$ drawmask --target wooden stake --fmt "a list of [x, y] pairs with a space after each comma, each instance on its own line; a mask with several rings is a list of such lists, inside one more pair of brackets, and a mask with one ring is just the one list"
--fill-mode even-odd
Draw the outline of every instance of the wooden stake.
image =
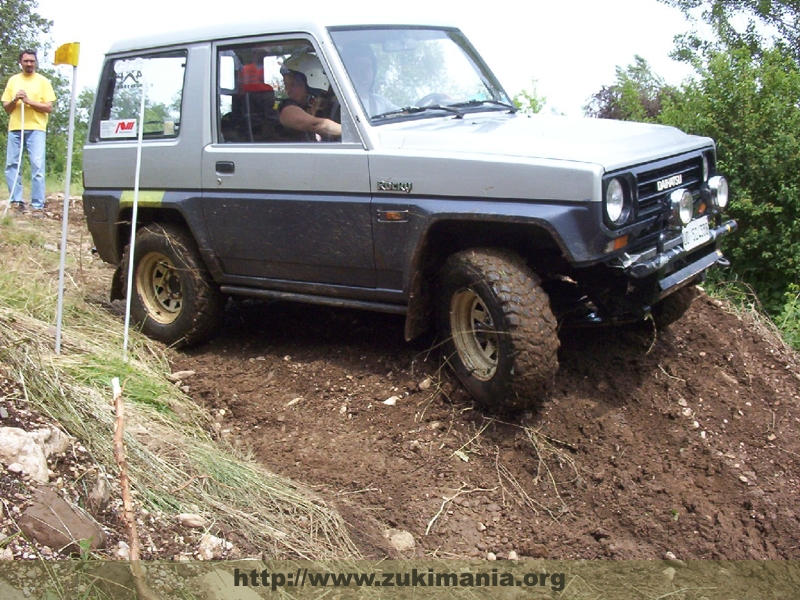
[[159, 600], [158, 596], [147, 586], [140, 562], [140, 546], [134, 508], [130, 490], [130, 485], [123, 437], [124, 433], [124, 402], [120, 385], [119, 378], [113, 378], [112, 385], [116, 416], [114, 432], [114, 454], [120, 472], [119, 476], [123, 505], [123, 518], [127, 526], [129, 536], [130, 556], [130, 565], [135, 587], [139, 598], [143, 600]]

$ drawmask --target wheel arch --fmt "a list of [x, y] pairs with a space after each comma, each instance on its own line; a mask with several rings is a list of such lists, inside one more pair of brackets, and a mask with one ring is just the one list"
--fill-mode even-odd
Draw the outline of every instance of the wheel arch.
[[433, 324], [433, 310], [438, 274], [447, 259], [453, 254], [476, 247], [493, 247], [511, 251], [519, 255], [539, 274], [546, 269], [547, 264], [562, 256], [562, 251], [553, 233], [542, 223], [525, 223], [501, 221], [478, 221], [463, 219], [443, 219], [432, 224], [419, 243], [412, 262], [409, 285], [408, 306], [405, 328], [405, 339], [411, 340], [429, 330]]

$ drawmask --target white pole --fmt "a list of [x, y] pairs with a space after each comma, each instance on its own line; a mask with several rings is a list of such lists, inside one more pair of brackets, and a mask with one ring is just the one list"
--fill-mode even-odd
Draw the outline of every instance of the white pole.
[[62, 321], [66, 254], [70, 196], [70, 190], [72, 170], [72, 159], [74, 139], [74, 124], [77, 93], [77, 66], [73, 66], [72, 90], [69, 119], [65, 190], [64, 195], [60, 262], [57, 313], [55, 354], [60, 354]]
[[[18, 183], [22, 186], [20, 179], [20, 175], [22, 170], [22, 163], [23, 151], [25, 147], [24, 130], [24, 114], [25, 110], [24, 107], [25, 105], [23, 101], [21, 105], [21, 119], [20, 142], [20, 147], [18, 159], [16, 175], [9, 194], [9, 198], [3, 213], [3, 218], [5, 218], [12, 201], [13, 195], [14, 192]], [[12, 133], [9, 130], [9, 135]]]
[[123, 356], [123, 362], [128, 362], [128, 342], [130, 318], [130, 312], [132, 295], [136, 293], [133, 287], [134, 256], [138, 209], [138, 200], [140, 179], [144, 121], [144, 117], [146, 90], [146, 83], [143, 69], [140, 69], [141, 81], [141, 99], [139, 115], [137, 148], [133, 205], [131, 225], [129, 259], [127, 279], [127, 292], [124, 329]]

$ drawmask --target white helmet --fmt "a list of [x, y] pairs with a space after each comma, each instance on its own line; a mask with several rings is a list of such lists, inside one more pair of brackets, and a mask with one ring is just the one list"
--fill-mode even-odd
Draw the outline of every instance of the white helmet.
[[307, 53], [303, 53], [294, 55], [285, 60], [281, 68], [282, 73], [294, 72], [302, 74], [305, 78], [307, 87], [311, 93], [327, 93], [330, 89], [330, 84], [328, 79], [324, 72], [319, 58], [315, 55]]

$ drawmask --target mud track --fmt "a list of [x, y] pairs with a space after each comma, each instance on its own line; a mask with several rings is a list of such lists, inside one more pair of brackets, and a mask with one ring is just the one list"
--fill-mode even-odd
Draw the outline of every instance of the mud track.
[[174, 369], [198, 371], [190, 382], [190, 395], [214, 412], [218, 434], [248, 448], [270, 469], [310, 485], [340, 509], [366, 557], [397, 555], [382, 535], [389, 528], [409, 531], [417, 548], [404, 554], [450, 558], [518, 555], [522, 557], [655, 559], [671, 553], [682, 559], [775, 559], [800, 557], [800, 422], [798, 366], [794, 358], [764, 333], [703, 294], [681, 321], [658, 334], [650, 327], [562, 333], [561, 364], [552, 399], [544, 411], [511, 418], [480, 411], [441, 366], [433, 338], [405, 344], [400, 317], [279, 303], [240, 302], [229, 306], [222, 335], [206, 345], [176, 354]]

